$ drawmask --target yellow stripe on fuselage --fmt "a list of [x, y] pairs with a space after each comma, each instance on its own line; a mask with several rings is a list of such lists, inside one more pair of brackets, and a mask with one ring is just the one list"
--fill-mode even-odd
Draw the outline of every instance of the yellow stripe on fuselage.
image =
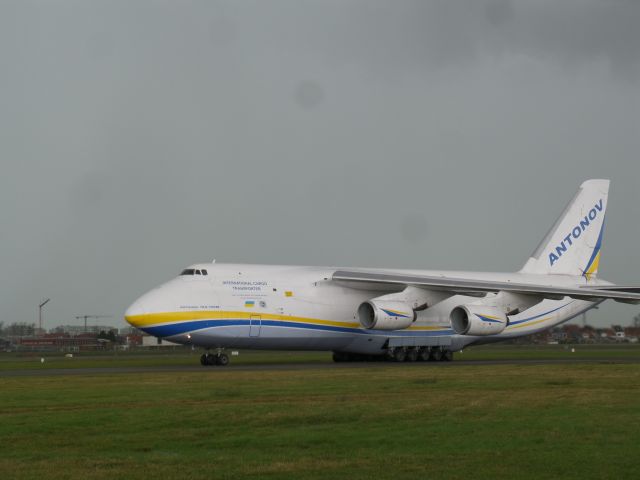
[[[132, 325], [138, 328], [142, 328], [160, 324], [177, 323], [200, 320], [248, 319], [258, 314], [254, 312], [228, 311], [217, 311], [219, 310], [207, 311], [163, 312], [126, 316], [125, 320]], [[261, 313], [260, 316], [262, 320], [270, 320], [331, 326], [353, 328], [360, 328], [361, 324], [354, 322], [341, 322], [311, 318], [274, 314]], [[432, 326], [411, 326], [405, 330], [428, 331], [446, 329], [446, 327]]]
[[[145, 314], [124, 317], [128, 322], [137, 327], [142, 327], [160, 324], [184, 322], [198, 320], [248, 319], [258, 314], [252, 312], [230, 311], [185, 311], [183, 312], [165, 312]], [[345, 327], [358, 327], [359, 323], [349, 322], [340, 322], [308, 318], [284, 315], [260, 313], [261, 319], [266, 320], [289, 321], [293, 322], [312, 323], [322, 325]]]

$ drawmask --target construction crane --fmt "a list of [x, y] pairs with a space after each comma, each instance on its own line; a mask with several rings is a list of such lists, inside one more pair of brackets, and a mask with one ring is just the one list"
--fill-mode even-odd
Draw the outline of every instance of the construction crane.
[[74, 317], [77, 319], [83, 319], [84, 321], [84, 332], [87, 333], [87, 319], [90, 318], [96, 319], [101, 318], [110, 318], [113, 316], [109, 315], [78, 315]]

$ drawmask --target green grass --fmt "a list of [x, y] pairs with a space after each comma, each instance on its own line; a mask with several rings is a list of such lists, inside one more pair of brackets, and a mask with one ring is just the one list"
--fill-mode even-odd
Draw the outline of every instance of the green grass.
[[456, 359], [461, 360], [519, 360], [582, 359], [640, 359], [640, 344], [632, 344], [622, 343], [620, 344], [610, 344], [592, 345], [588, 344], [566, 345], [510, 345], [498, 344], [470, 347], [462, 353], [456, 354]]
[[0, 478], [83, 478], [300, 479], [333, 478], [363, 479], [396, 478], [400, 476], [444, 478], [635, 478], [640, 467], [640, 364], [489, 365], [454, 365], [443, 368], [373, 364], [371, 368], [314, 369], [281, 371], [241, 371], [204, 369], [200, 372], [126, 374], [90, 376], [0, 377]]
[[[132, 367], [148, 367], [200, 365], [200, 356], [204, 351], [199, 349], [192, 352], [183, 349], [175, 351], [162, 353], [149, 352], [143, 353], [108, 353], [96, 354], [95, 352], [75, 354], [71, 359], [59, 353], [13, 353], [0, 355], [0, 372], [4, 370], [22, 370], [72, 368]], [[235, 364], [248, 365], [267, 364], [300, 363], [323, 363], [331, 362], [331, 354], [327, 352], [274, 352], [246, 351], [237, 356], [230, 356], [231, 361]], [[45, 359], [44, 363], [41, 362], [41, 357]]]

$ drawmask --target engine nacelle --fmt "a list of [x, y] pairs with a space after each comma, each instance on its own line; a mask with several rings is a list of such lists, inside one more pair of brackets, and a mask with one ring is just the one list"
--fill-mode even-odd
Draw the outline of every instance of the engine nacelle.
[[395, 301], [371, 300], [361, 304], [358, 309], [358, 316], [361, 324], [364, 328], [380, 330], [398, 330], [407, 328], [416, 320], [416, 314], [411, 306], [406, 303]]
[[509, 323], [506, 314], [494, 307], [479, 305], [462, 305], [453, 309], [450, 314], [451, 325], [455, 333], [462, 335], [471, 335], [478, 336], [493, 335], [501, 333]]

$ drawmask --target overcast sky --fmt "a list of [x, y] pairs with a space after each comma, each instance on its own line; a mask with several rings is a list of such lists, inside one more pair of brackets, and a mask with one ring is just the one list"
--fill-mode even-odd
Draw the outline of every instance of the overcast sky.
[[[507, 271], [518, 270], [585, 178], [610, 178], [612, 182], [600, 276], [621, 283], [640, 284], [640, 2], [632, 0], [340, 1], [51, 1], [0, 0], [0, 322], [37, 321], [37, 301], [49, 296], [44, 326], [78, 323], [75, 314], [106, 314], [114, 317], [104, 322], [123, 327], [122, 313], [137, 296], [177, 274], [187, 264], [204, 261]], [[592, 324], [629, 323], [640, 308], [608, 302], [590, 316]]]

